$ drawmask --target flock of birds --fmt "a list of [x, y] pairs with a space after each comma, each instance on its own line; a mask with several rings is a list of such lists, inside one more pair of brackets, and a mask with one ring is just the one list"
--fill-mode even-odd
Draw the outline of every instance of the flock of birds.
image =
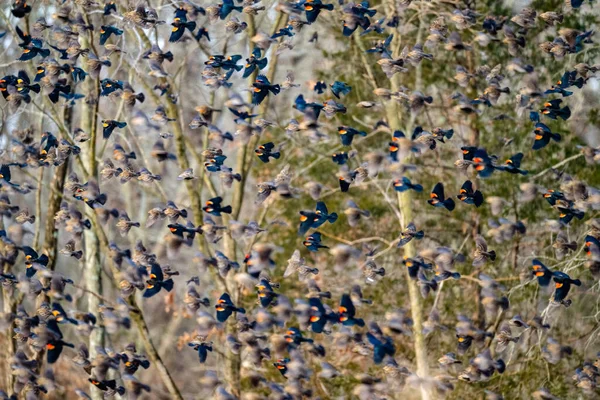
[[[394, 360], [399, 336], [411, 334], [413, 321], [405, 310], [389, 310], [381, 321], [367, 320], [361, 306], [370, 303], [356, 284], [337, 300], [314, 281], [320, 270], [310, 265], [298, 249], [291, 255], [282, 279], [297, 275], [306, 286], [306, 299], [290, 299], [278, 290], [280, 285], [268, 275], [274, 272], [273, 244], [257, 243], [241, 264], [215, 249], [194, 259], [201, 271], [214, 270], [223, 278], [235, 273], [237, 282], [256, 291], [259, 306], [247, 312], [226, 292], [213, 300], [199, 295], [199, 277], [191, 277], [185, 285], [184, 304], [198, 320], [197, 335], [187, 343], [203, 364], [212, 356], [214, 344], [208, 339], [219, 332], [231, 317], [236, 320], [237, 334], [228, 334], [221, 350], [243, 354], [252, 387], [267, 389], [271, 398], [288, 399], [316, 396], [310, 378], [313, 373], [307, 358], [321, 360], [318, 377], [330, 380], [344, 373], [325, 360], [324, 335], [331, 335], [335, 348], [351, 348], [352, 352], [372, 359], [390, 379], [404, 377], [408, 383], [446, 394], [458, 381], [483, 382], [508, 368], [502, 356], [508, 347], [539, 332], [552, 332], [544, 317], [538, 315], [525, 322], [517, 313], [493, 330], [482, 329], [466, 316], [459, 316], [456, 326], [456, 349], [439, 357], [440, 375], [419, 376]], [[425, 51], [442, 45], [446, 51], [470, 51], [473, 46], [462, 42], [461, 32], [467, 29], [478, 31], [473, 40], [480, 46], [505, 46], [514, 58], [509, 66], [478, 67], [474, 72], [458, 65], [454, 79], [464, 89], [473, 80], [484, 79], [489, 86], [473, 99], [459, 93], [453, 96], [457, 113], [479, 114], [512, 91], [502, 85], [504, 68], [525, 76], [535, 69], [517, 58], [529, 31], [541, 24], [550, 27], [563, 23], [562, 13], [525, 8], [513, 16], [481, 16], [469, 7], [432, 20], [425, 44], [408, 45], [395, 59], [391, 47], [401, 17], [374, 19], [378, 12], [366, 2], [335, 5], [316, 0], [277, 3], [277, 12], [287, 15], [288, 24], [271, 35], [257, 34], [245, 64], [243, 55], [211, 55], [206, 61], [201, 80], [210, 89], [230, 88], [232, 76], [251, 77], [251, 105], [233, 93], [222, 111], [201, 105], [188, 128], [209, 130], [212, 145], [203, 152], [205, 172], [219, 177], [225, 190], [243, 179], [229, 166], [222, 147], [226, 141], [236, 142], [239, 135], [273, 129], [274, 124], [256, 113], [257, 105], [297, 87], [291, 74], [279, 85], [262, 73], [269, 64], [268, 49], [276, 44], [278, 54], [292, 48], [298, 31], [319, 21], [325, 13], [342, 11], [342, 36], [378, 34], [382, 37], [365, 54], [390, 78], [435, 57]], [[133, 398], [152, 390], [135, 376], [138, 368], [148, 369], [151, 363], [131, 344], [119, 351], [99, 347], [91, 360], [86, 343], [72, 344], [62, 334], [63, 329], [85, 335], [102, 325], [109, 334], [131, 327], [127, 298], [141, 291], [144, 299], [178, 289], [172, 277], [180, 274], [160, 262], [140, 241], [131, 251], [110, 241], [108, 258], [117, 267], [121, 299], [101, 306], [96, 314], [73, 309], [73, 279], [48, 268], [49, 256], [11, 236], [11, 227], [0, 232], [3, 271], [0, 275], [3, 290], [34, 299], [34, 311], [20, 303], [14, 313], [2, 315], [5, 326], [13, 322], [17, 351], [10, 363], [16, 382], [0, 398], [36, 398], [57, 388], [52, 364], [69, 357], [106, 398], [127, 394]], [[207, 16], [210, 23], [224, 19], [226, 32], [238, 36], [249, 28], [236, 14], [258, 15], [266, 7], [255, 0], [229, 1], [203, 8], [188, 1], [174, 1], [171, 21], [160, 20], [157, 11], [143, 4], [124, 12], [115, 1], [74, 0], [58, 6], [51, 25], [42, 17], [25, 30], [32, 7], [23, 0], [16, 0], [10, 10], [18, 22], [7, 30], [18, 42], [23, 67], [0, 79], [0, 90], [12, 113], [46, 96], [50, 102], [69, 106], [119, 98], [129, 111], [146, 100], [144, 93], [136, 92], [130, 83], [110, 78], [102, 71], [112, 66], [111, 56], [124, 51], [117, 44], [127, 28], [151, 29], [168, 22], [173, 26], [167, 42], [209, 41], [218, 34], [198, 24], [200, 16]], [[18, 224], [36, 224], [36, 217], [18, 205], [20, 196], [36, 189], [25, 182], [15, 182], [12, 175], [16, 169], [51, 168], [78, 158], [91, 136], [78, 128], [71, 136], [44, 132], [38, 140], [33, 129], [13, 130], [0, 170], [2, 217]], [[392, 164], [436, 149], [454, 138], [451, 127], [417, 128], [408, 135], [383, 123], [377, 127], [391, 132], [387, 153], [351, 169], [350, 160], [358, 155], [351, 147], [355, 138], [369, 134], [346, 124], [337, 128], [340, 144], [350, 150], [333, 153], [330, 161], [340, 167], [339, 190], [343, 193]], [[54, 218], [56, 229], [72, 237], [59, 254], [81, 260], [83, 232], [94, 228], [85, 213], [96, 212], [100, 225], [113, 224], [122, 236], [141, 226], [123, 211], [106, 206], [110, 199], [94, 178], [84, 182], [71, 172], [64, 186], [64, 200]], [[541, 150], [562, 138], [550, 128], [550, 121], [572, 117], [567, 98], [594, 78], [600, 66], [582, 63], [569, 67], [553, 86], [546, 89], [526, 87], [515, 96], [520, 114], [527, 113], [532, 125], [532, 150]], [[188, 211], [172, 202], [149, 210], [145, 227], [162, 224], [170, 231], [169, 245], [175, 248], [203, 240], [214, 246], [224, 235], [250, 240], [265, 231], [255, 222], [229, 221], [229, 226], [219, 225], [220, 218], [233, 211], [222, 196], [205, 201], [203, 226], [193, 226]], [[532, 201], [540, 194], [557, 213], [555, 250], [558, 258], [568, 257], [581, 245], [568, 239], [565, 227], [598, 207], [600, 192], [564, 175], [559, 188], [540, 192], [535, 183], [521, 183], [522, 201]], [[313, 141], [328, 137], [320, 129], [323, 114], [327, 120], [349, 111], [342, 101], [353, 89], [347, 82], [313, 83], [315, 95], [331, 92], [336, 100], [312, 101], [298, 94], [292, 106], [300, 116], [285, 127], [286, 135], [302, 135]], [[467, 257], [442, 246], [402, 260], [424, 298], [435, 294], [443, 281], [462, 279], [455, 266]], [[498, 174], [527, 176], [521, 152], [501, 162], [482, 147], [462, 146], [462, 158], [454, 163], [460, 171], [482, 179]], [[314, 209], [300, 211], [298, 234], [308, 252], [328, 250], [318, 229], [325, 224], [339, 224], [337, 215], [320, 198], [325, 184], [310, 182], [305, 191], [317, 202]], [[104, 160], [99, 171], [103, 181], [157, 183], [162, 177], [136, 165], [137, 156], [115, 141], [111, 158]], [[447, 193], [441, 181], [432, 188], [428, 204], [452, 212], [459, 202], [477, 208], [488, 203], [494, 216], [501, 214], [503, 199], [485, 195], [475, 180], [466, 180], [457, 195]], [[531, 274], [542, 288], [553, 286], [550, 303], [569, 307], [571, 286], [582, 286], [582, 281], [533, 259]], [[557, 60], [584, 50], [592, 41], [594, 32], [561, 27], [553, 40], [542, 43], [540, 49]], [[384, 278], [386, 270], [376, 264], [376, 248], [365, 252], [341, 245], [330, 250], [339, 268], [358, 260], [367, 284]], [[163, 63], [173, 61], [173, 54], [155, 44], [140, 57], [148, 62], [149, 74], [157, 83], [154, 89], [165, 102], [178, 102], [167, 82]], [[501, 284], [482, 272], [477, 277], [487, 321], [495, 319], [499, 311], [510, 309]], [[292, 172], [287, 166], [271, 181], [258, 183], [255, 203], [258, 207], [274, 194], [284, 198], [293, 197]], [[433, 102], [433, 98], [417, 91], [378, 88], [372, 93], [383, 101], [399, 101], [415, 114]], [[590, 230], [584, 244], [588, 267], [596, 278], [600, 273], [600, 220], [589, 219]], [[384, 398], [385, 384], [365, 371], [358, 376], [353, 394], [362, 399]], [[525, 223], [501, 218], [490, 224], [490, 234], [497, 244], [527, 232]], [[588, 393], [594, 392], [600, 372], [600, 361], [584, 363], [573, 376], [578, 387]], [[472, 264], [476, 269], [494, 261], [497, 256], [482, 236], [476, 236]], [[276, 163], [285, 154], [282, 146], [267, 141], [254, 150], [261, 163]], [[548, 336], [541, 354], [548, 363], [557, 363], [572, 351]], [[219, 377], [208, 372], [201, 381], [221, 399], [235, 398]], [[163, 133], [150, 154], [158, 163], [178, 159], [164, 147], [171, 135]], [[343, 213], [352, 228], [371, 215], [351, 200]], [[400, 248], [427, 235], [410, 222], [394, 243]], [[239, 129], [234, 136], [213, 124], [215, 112], [230, 113]], [[127, 121], [101, 120], [103, 141], [108, 141], [116, 130], [126, 130]], [[423, 192], [423, 186], [404, 176], [393, 179], [393, 190]], [[100, 100], [76, 92], [82, 82], [100, 79]], [[434, 309], [423, 327], [425, 336], [442, 329], [439, 313]], [[175, 121], [161, 105], [147, 123], [165, 126]], [[265, 360], [282, 374], [283, 380], [266, 379], [260, 368]], [[104, 56], [82, 47], [80, 37], [88, 36], [105, 49]], [[600, 148], [581, 147], [589, 165], [600, 163]], [[91, 26], [86, 13], [102, 10], [104, 25]], [[539, 400], [556, 398], [543, 387], [530, 396]], [[461, 357], [473, 347], [477, 353], [460, 371]], [[572, 13], [584, 6], [584, 0], [566, 0]], [[180, 181], [197, 179], [192, 168], [180, 173]], [[377, 105], [376, 101], [362, 101], [356, 106], [369, 110]], [[501, 399], [502, 395], [486, 391], [487, 399]], [[90, 398], [83, 389], [76, 390], [79, 398]], [[40, 371], [43, 353], [48, 367]], [[28, 65], [36, 67], [34, 76], [27, 72]], [[264, 398], [249, 392], [244, 398]], [[316, 32], [309, 41], [318, 41]]]

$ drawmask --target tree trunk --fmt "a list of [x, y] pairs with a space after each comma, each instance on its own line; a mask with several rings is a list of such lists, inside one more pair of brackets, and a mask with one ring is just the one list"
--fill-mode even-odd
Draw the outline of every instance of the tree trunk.
[[[423, 332], [423, 312], [422, 299], [416, 282], [409, 277], [408, 269], [405, 269], [407, 284], [409, 291], [409, 298], [411, 311], [411, 315], [413, 322], [413, 331], [415, 358], [417, 370], [416, 373], [421, 378], [429, 377], [429, 369], [426, 344]], [[403, 231], [413, 218], [412, 201], [412, 195], [410, 190], [397, 194], [398, 204], [401, 214], [401, 227]], [[389, 100], [386, 105], [386, 117], [391, 130], [401, 130], [400, 115], [400, 111], [398, 104], [395, 100]], [[404, 256], [413, 257], [416, 255], [416, 249], [413, 240], [403, 247], [404, 252]], [[419, 63], [416, 68], [415, 75], [415, 90], [421, 90], [421, 67]], [[400, 87], [398, 73], [390, 79], [392, 91], [397, 92]], [[394, 1], [388, 3], [387, 12], [390, 19], [396, 10], [396, 6]], [[430, 397], [430, 392], [423, 386], [421, 386], [421, 400], [428, 400]], [[417, 42], [420, 42], [424, 27], [423, 20], [421, 17], [417, 35]], [[400, 38], [399, 34], [395, 34], [390, 48], [395, 50], [399, 48], [398, 42]], [[409, 124], [407, 134], [411, 134], [412, 125], [414, 124], [414, 115], [411, 115]], [[394, 57], [400, 56], [395, 53]]]
[[[84, 103], [82, 108], [81, 121], [82, 129], [90, 134], [89, 147], [87, 152], [83, 151], [81, 155], [88, 172], [87, 180], [97, 180], [96, 144], [97, 136], [97, 130], [96, 125], [97, 121], [99, 86], [99, 80], [97, 79], [88, 83], [88, 96], [94, 96], [95, 100], [94, 104], [90, 104]], [[102, 270], [100, 260], [98, 237], [93, 229], [84, 230], [84, 255], [85, 285], [87, 289], [95, 293], [102, 295]], [[89, 337], [89, 345], [90, 357], [93, 359], [96, 355], [96, 347], [104, 347], [105, 335], [104, 327], [98, 325], [91, 333]], [[100, 303], [100, 299], [91, 295], [88, 299], [88, 312], [97, 315]], [[98, 400], [102, 399], [102, 393], [90, 383], [90, 391], [93, 399]], [[93, 225], [97, 226], [98, 222], [96, 213], [92, 210], [89, 215]]]

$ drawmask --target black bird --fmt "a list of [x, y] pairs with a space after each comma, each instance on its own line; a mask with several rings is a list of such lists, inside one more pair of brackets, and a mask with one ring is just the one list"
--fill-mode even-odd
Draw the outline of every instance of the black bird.
[[281, 89], [279, 84], [271, 84], [266, 76], [260, 74], [252, 85], [252, 102], [254, 105], [258, 105], [262, 103], [262, 102], [270, 92], [274, 95], [278, 95]]
[[185, 32], [186, 29], [190, 31], [192, 34], [196, 27], [196, 21], [188, 21], [184, 14], [179, 14], [179, 16], [176, 16], [171, 24], [173, 26], [171, 34], [169, 38], [169, 42], [176, 42], [180, 40]]
[[460, 192], [457, 196], [458, 199], [466, 204], [473, 204], [477, 207], [480, 207], [483, 202], [484, 198], [482, 194], [479, 190], [473, 190], [473, 186], [471, 180], [465, 181], [460, 190]]
[[39, 255], [35, 250], [28, 246], [23, 246], [22, 250], [25, 255], [25, 261], [27, 269], [26, 272], [26, 276], [29, 278], [33, 277], [36, 273], [38, 269], [43, 269], [48, 265], [49, 259], [46, 254]]
[[216, 197], [206, 201], [206, 205], [203, 207], [203, 211], [216, 216], [221, 216], [221, 213], [232, 214], [232, 208], [230, 205], [221, 207], [223, 200], [221, 197]]
[[338, 216], [335, 212], [329, 214], [326, 204], [323, 202], [318, 202], [316, 206], [316, 212], [308, 211], [300, 211], [300, 226], [298, 230], [298, 235], [303, 236], [311, 228], [317, 228], [324, 224], [327, 220], [328, 222], [333, 223], [337, 220]]
[[151, 267], [149, 278], [146, 283], [146, 289], [143, 295], [144, 298], [148, 298], [153, 296], [160, 292], [161, 289], [163, 288], [168, 292], [172, 291], [174, 282], [171, 278], [165, 280], [162, 268], [159, 264], [153, 263]]
[[61, 339], [54, 339], [49, 341], [46, 345], [47, 359], [48, 364], [52, 364], [56, 362], [61, 354], [64, 347], [74, 348], [73, 344], [65, 342]]
[[100, 45], [104, 45], [111, 35], [114, 35], [119, 36], [123, 34], [123, 30], [122, 30], [110, 25], [102, 25], [100, 31]]
[[104, 139], [108, 139], [112, 134], [115, 128], [119, 128], [121, 129], [127, 126], [127, 123], [113, 120], [102, 120], [103, 132], [103, 137]]
[[275, 293], [271, 285], [267, 279], [261, 279], [259, 283], [256, 286], [260, 303], [262, 307], [268, 307], [277, 296], [277, 293]]
[[395, 353], [396, 350], [393, 341], [390, 337], [384, 337], [381, 335], [375, 335], [368, 331], [366, 335], [369, 342], [373, 345], [374, 351], [374, 356], [373, 354], [375, 364], [380, 364], [386, 356], [386, 355], [392, 357]]
[[559, 271], [553, 271], [553, 279], [555, 283], [554, 301], [564, 305], [565, 307], [569, 307], [571, 304], [571, 300], [565, 300], [569, 292], [572, 285], [581, 286], [581, 281], [578, 279], [571, 279], [569, 275], [563, 272]]
[[365, 324], [364, 320], [360, 318], [355, 318], [356, 310], [349, 294], [343, 294], [338, 309], [337, 320], [344, 325], [349, 326], [357, 325], [363, 327]]
[[188, 346], [195, 348], [193, 349], [198, 352], [199, 362], [201, 363], [205, 363], [208, 355], [209, 350], [211, 353], [213, 349], [212, 344], [212, 342], [205, 342], [201, 341], [203, 342], [192, 342], [188, 343]]
[[527, 175], [528, 171], [520, 169], [520, 167], [523, 157], [523, 153], [517, 153], [505, 161], [504, 165], [497, 166], [496, 169], [508, 172], [512, 174], [516, 174]]
[[548, 286], [551, 280], [553, 275], [553, 271], [548, 268], [538, 259], [534, 259], [532, 262], [533, 275], [537, 278], [538, 284], [543, 287]]
[[549, 127], [541, 122], [537, 122], [534, 130], [535, 138], [534, 143], [532, 147], [533, 150], [538, 150], [548, 145], [551, 140], [558, 142], [561, 140], [561, 135], [557, 133], [553, 133]]
[[233, 303], [228, 293], [223, 293], [216, 303], [215, 308], [217, 312], [217, 320], [220, 322], [225, 322], [231, 315], [234, 312], [245, 314], [245, 309], [243, 308], [236, 307]]
[[271, 151], [276, 147], [272, 142], [267, 142], [255, 149], [255, 153], [258, 157], [263, 163], [268, 163], [271, 157], [275, 159], [280, 159], [280, 151], [275, 152]]
[[435, 185], [430, 195], [430, 199], [428, 201], [429, 204], [435, 207], [440, 207], [445, 208], [449, 211], [454, 210], [455, 206], [454, 201], [450, 198], [445, 198], [444, 193], [444, 185], [440, 182]]

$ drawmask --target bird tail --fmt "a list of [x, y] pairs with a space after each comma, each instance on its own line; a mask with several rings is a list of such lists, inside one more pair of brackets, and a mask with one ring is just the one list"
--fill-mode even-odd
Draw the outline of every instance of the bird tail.
[[280, 152], [276, 152], [271, 154], [273, 158], [278, 159], [280, 158]]
[[334, 212], [328, 215], [327, 220], [331, 223], [335, 223], [333, 222], [337, 221], [338, 217], [337, 213]]
[[566, 106], [563, 108], [557, 113], [559, 117], [560, 117], [564, 120], [567, 120], [571, 115], [571, 111], [569, 107], [570, 106]]
[[325, 4], [323, 8], [327, 10], [332, 11], [334, 9], [334, 5], [332, 4]]
[[455, 207], [455, 203], [452, 198], [447, 198], [444, 202], [444, 204], [445, 208], [449, 211], [453, 211]]
[[196, 26], [196, 22], [194, 21], [190, 21], [185, 24], [185, 25], [187, 29], [191, 31], [195, 30]]
[[70, 85], [60, 85], [62, 86], [57, 86], [58, 90], [63, 93], [65, 94], [69, 94], [71, 90], [71, 89]]
[[502, 359], [498, 359], [494, 364], [494, 366], [499, 373], [501, 374], [505, 371], [506, 367], [505, 363]]
[[270, 86], [269, 89], [274, 95], [276, 95], [280, 93], [281, 88], [279, 84], [275, 84]]
[[220, 211], [224, 213], [231, 214], [232, 212], [232, 208], [229, 204], [228, 206], [222, 207]]
[[508, 298], [504, 296], [498, 300], [498, 306], [504, 310], [507, 310], [509, 307], [509, 302]]
[[141, 103], [143, 103], [145, 100], [145, 95], [143, 93], [139, 93], [135, 96], [137, 100]]
[[168, 279], [162, 282], [162, 286], [165, 290], [169, 292], [173, 289], [174, 283], [175, 282], [171, 279]]
[[522, 221], [517, 221], [515, 225], [516, 231], [522, 234], [525, 234], [526, 232], [526, 227], [523, 223]]
[[488, 254], [491, 260], [494, 261], [496, 258], [496, 252], [493, 250], [488, 253]]
[[478, 190], [477, 189], [474, 193], [473, 197], [474, 203], [476, 207], [480, 207], [482, 204], [484, 200], [482, 193]]
[[107, 195], [103, 193], [97, 197], [96, 202], [97, 202], [102, 205], [104, 205], [105, 204], [107, 199]]

